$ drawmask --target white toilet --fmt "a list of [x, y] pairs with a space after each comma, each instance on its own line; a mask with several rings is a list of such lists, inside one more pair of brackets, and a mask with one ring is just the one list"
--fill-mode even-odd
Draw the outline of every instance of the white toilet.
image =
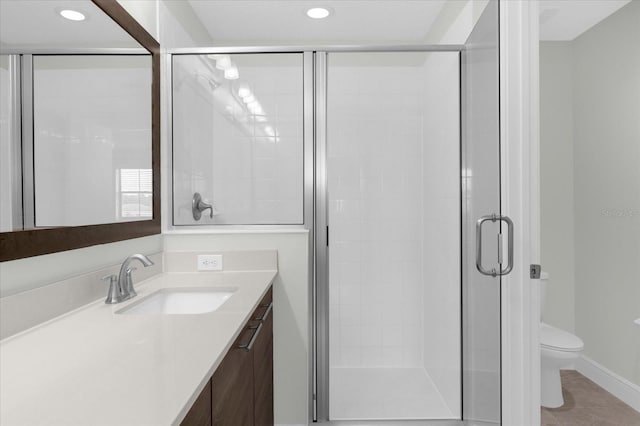
[[580, 354], [583, 349], [584, 345], [582, 340], [576, 336], [566, 331], [564, 331], [542, 322], [542, 313], [544, 306], [546, 291], [549, 279], [548, 274], [543, 272], [540, 279], [541, 287], [540, 335], [541, 363], [541, 406], [549, 408], [557, 408], [564, 404], [562, 393], [560, 374], [560, 370], [573, 368], [573, 364]]

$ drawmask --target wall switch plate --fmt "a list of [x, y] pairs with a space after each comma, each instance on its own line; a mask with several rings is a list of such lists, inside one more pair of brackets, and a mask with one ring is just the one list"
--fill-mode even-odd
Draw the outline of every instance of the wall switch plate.
[[221, 271], [223, 268], [223, 259], [222, 255], [197, 255], [197, 267], [198, 271]]

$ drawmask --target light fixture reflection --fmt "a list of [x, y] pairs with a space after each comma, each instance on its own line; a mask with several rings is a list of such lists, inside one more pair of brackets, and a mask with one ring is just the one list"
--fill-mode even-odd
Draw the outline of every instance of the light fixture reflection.
[[238, 94], [243, 100], [248, 97], [251, 96], [251, 92], [247, 84], [241, 84], [238, 90]]
[[229, 56], [227, 55], [220, 55], [215, 59], [216, 61], [216, 68], [220, 70], [226, 70], [232, 66], [231, 60]]
[[235, 80], [239, 78], [239, 72], [237, 67], [232, 65], [228, 68], [224, 70], [224, 77], [229, 80]]

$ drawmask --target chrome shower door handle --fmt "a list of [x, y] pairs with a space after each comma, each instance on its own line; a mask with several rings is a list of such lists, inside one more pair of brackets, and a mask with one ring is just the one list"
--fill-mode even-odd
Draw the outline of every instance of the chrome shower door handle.
[[[513, 268], [513, 252], [514, 248], [513, 239], [513, 221], [507, 216], [493, 214], [488, 216], [483, 216], [478, 219], [476, 223], [476, 266], [479, 272], [485, 275], [496, 277], [509, 274]], [[503, 261], [502, 256], [502, 234], [498, 234], [498, 262], [500, 266], [500, 270], [493, 268], [490, 270], [484, 268], [482, 264], [482, 227], [483, 223], [489, 220], [493, 222], [500, 221], [507, 223], [508, 233], [508, 242], [507, 263], [506, 267], [502, 268]]]

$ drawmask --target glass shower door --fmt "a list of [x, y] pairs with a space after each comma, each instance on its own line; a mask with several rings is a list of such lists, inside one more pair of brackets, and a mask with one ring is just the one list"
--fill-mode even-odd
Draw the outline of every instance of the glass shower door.
[[[493, 218], [500, 216], [500, 173], [498, 1], [491, 1], [484, 10], [467, 41], [462, 56], [463, 111], [462, 116], [462, 192], [463, 196], [462, 269], [462, 340], [462, 416], [464, 420], [500, 424], [501, 418], [501, 277], [492, 273], [508, 269], [506, 255], [501, 266], [499, 262], [498, 243], [501, 221]], [[478, 259], [479, 250], [483, 258]], [[481, 268], [490, 275], [482, 273]]]

